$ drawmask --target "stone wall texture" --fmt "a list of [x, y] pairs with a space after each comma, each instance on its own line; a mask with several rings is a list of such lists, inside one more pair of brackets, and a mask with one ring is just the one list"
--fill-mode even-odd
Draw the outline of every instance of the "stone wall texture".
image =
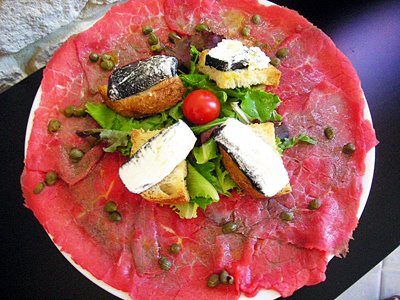
[[53, 54], [65, 40], [72, 35], [80, 32], [86, 29], [92, 25], [108, 11], [113, 4], [124, 1], [118, 0], [0, 0], [0, 93], [42, 67], [44, 67]]

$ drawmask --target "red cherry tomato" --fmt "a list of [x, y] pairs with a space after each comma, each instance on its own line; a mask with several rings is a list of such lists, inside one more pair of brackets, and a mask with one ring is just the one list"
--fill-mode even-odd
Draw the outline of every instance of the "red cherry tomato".
[[199, 89], [201, 90], [196, 90], [187, 95], [183, 103], [183, 113], [186, 118], [191, 122], [197, 125], [205, 124], [219, 117], [220, 111], [220, 104], [218, 98], [211, 92], [207, 90], [203, 90]]

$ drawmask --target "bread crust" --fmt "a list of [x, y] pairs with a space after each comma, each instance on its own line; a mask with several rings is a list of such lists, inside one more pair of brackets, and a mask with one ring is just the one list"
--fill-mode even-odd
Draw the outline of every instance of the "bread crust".
[[[186, 161], [184, 160], [167, 176], [160, 182], [140, 194], [142, 197], [148, 201], [163, 205], [164, 204], [168, 205], [189, 203], [190, 197], [186, 187], [187, 165]], [[160, 130], [146, 131], [142, 129], [132, 130], [131, 138], [132, 146], [130, 155], [132, 156], [150, 139], [160, 132]]]
[[175, 76], [159, 83], [144, 91], [129, 97], [119, 100], [114, 101], [109, 98], [107, 94], [108, 90], [107, 86], [100, 86], [98, 89], [107, 106], [116, 112], [124, 116], [129, 117], [141, 118], [159, 113], [173, 106], [181, 100], [185, 91], [185, 87], [179, 77]]

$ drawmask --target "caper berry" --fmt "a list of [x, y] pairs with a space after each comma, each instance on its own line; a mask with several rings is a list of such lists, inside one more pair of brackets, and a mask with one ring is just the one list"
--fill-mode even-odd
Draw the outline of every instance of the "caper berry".
[[261, 16], [257, 14], [255, 15], [253, 15], [251, 20], [252, 20], [253, 23], [257, 25], [259, 25], [261, 22]]
[[215, 274], [214, 274], [209, 277], [207, 282], [207, 286], [211, 288], [214, 287], [218, 286], [220, 282], [219, 275]]
[[103, 60], [100, 65], [100, 66], [103, 70], [108, 71], [112, 70], [114, 67], [114, 63], [110, 60]]
[[34, 194], [38, 194], [42, 192], [45, 187], [45, 186], [44, 182], [41, 182], [39, 183], [34, 187], [33, 192]]
[[103, 54], [102, 57], [102, 61], [107, 61], [112, 60], [112, 56], [108, 54]]
[[284, 221], [292, 221], [294, 218], [294, 213], [292, 212], [287, 212], [285, 211], [280, 214], [280, 219]]
[[286, 58], [287, 57], [289, 52], [287, 48], [282, 48], [278, 50], [275, 55], [276, 55], [277, 58], [282, 59]]
[[324, 129], [324, 133], [325, 137], [329, 140], [332, 140], [334, 137], [334, 132], [332, 127], [329, 126]]
[[84, 108], [75, 108], [73, 112], [73, 116], [76, 117], [83, 117], [87, 115], [86, 109]]
[[249, 26], [245, 26], [242, 28], [242, 32], [241, 32], [243, 36], [247, 36], [246, 37], [250, 35], [251, 29]]
[[167, 258], [163, 256], [160, 256], [162, 257], [158, 260], [159, 266], [160, 266], [162, 270], [168, 270], [170, 269], [172, 265], [171, 261]]
[[68, 118], [72, 117], [74, 113], [75, 109], [75, 106], [71, 105], [67, 107], [66, 107], [63, 112], [64, 115]]
[[280, 64], [280, 59], [276, 57], [272, 57], [270, 61], [270, 64], [274, 66], [274, 67], [278, 67]]
[[224, 270], [220, 273], [219, 278], [220, 282], [224, 284], [232, 284], [234, 283], [234, 279], [233, 276], [229, 275], [229, 273], [225, 270]]
[[151, 51], [154, 52], [161, 52], [163, 49], [163, 47], [159, 44], [155, 45], [152, 45], [151, 47]]
[[318, 209], [321, 205], [322, 204], [319, 198], [316, 198], [314, 199], [309, 202], [308, 208], [311, 210], [315, 210]]
[[210, 28], [205, 23], [202, 23], [198, 24], [195, 28], [195, 29], [197, 32], [210, 31]]
[[93, 63], [98, 61], [99, 59], [99, 54], [98, 54], [94, 52], [92, 52], [91, 54], [90, 52], [89, 59], [92, 63], [93, 61]]
[[58, 177], [57, 173], [53, 171], [48, 171], [46, 175], [45, 180], [46, 185], [50, 186], [55, 184], [58, 178]]
[[110, 201], [106, 203], [104, 207], [104, 211], [109, 213], [116, 212], [117, 210], [117, 205], [114, 201]]
[[70, 159], [74, 162], [79, 162], [82, 158], [84, 154], [80, 149], [74, 148], [70, 151], [69, 155]]
[[60, 121], [56, 119], [51, 119], [48, 124], [48, 131], [52, 133], [56, 132], [60, 129], [61, 125]]
[[148, 41], [150, 45], [157, 45], [159, 43], [159, 39], [158, 38], [154, 33], [150, 33], [149, 36]]
[[142, 30], [143, 34], [147, 35], [151, 33], [152, 31], [153, 33], [153, 28], [150, 26], [146, 26], [142, 27]]
[[111, 212], [109, 215], [109, 220], [113, 222], [118, 222], [122, 220], [122, 216], [121, 215], [118, 211], [113, 211], [115, 212]]
[[222, 231], [225, 234], [236, 232], [238, 228], [237, 224], [232, 221], [229, 221], [229, 222], [224, 225], [223, 224]]
[[348, 155], [352, 155], [355, 151], [355, 145], [352, 143], [347, 143], [347, 144], [343, 146], [342, 151], [344, 154]]
[[178, 40], [182, 38], [177, 34], [178, 33], [172, 32], [170, 33], [169, 34], [169, 40], [173, 43], [176, 41], [174, 40]]
[[180, 252], [181, 248], [181, 246], [179, 244], [175, 243], [171, 245], [169, 249], [169, 252], [172, 254], [178, 254]]

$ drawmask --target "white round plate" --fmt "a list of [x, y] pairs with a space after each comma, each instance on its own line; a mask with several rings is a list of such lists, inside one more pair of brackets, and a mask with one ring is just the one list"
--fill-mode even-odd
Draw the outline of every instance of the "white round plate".
[[[362, 185], [363, 189], [360, 200], [360, 205], [357, 213], [357, 217], [359, 220], [361, 216], [366, 204], [371, 187], [373, 177], [375, 161], [375, 148], [373, 148], [367, 153], [365, 161], [366, 168], [365, 173], [362, 179]], [[58, 245], [54, 243], [52, 236], [49, 234], [50, 237], [55, 245], [62, 254], [78, 271], [95, 284], [117, 297], [124, 299], [131, 299], [127, 293], [114, 288], [106, 283], [94, 277], [91, 273], [84, 269], [73, 260], [69, 254], [61, 250], [61, 249]], [[41, 88], [40, 86], [33, 102], [28, 120], [25, 138], [25, 157], [26, 154], [28, 143], [32, 129], [35, 109], [38, 109], [41, 98]], [[267, 300], [272, 300], [281, 297], [279, 293], [273, 290], [269, 290], [261, 289], [255, 297], [249, 298], [243, 295], [239, 299]], [[367, 102], [364, 97], [365, 102], [364, 117], [372, 123], [372, 119]], [[271, 1], [259, 0], [260, 3], [267, 6], [274, 5]], [[329, 260], [332, 259], [333, 255], [329, 255]]]

